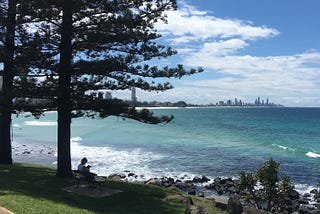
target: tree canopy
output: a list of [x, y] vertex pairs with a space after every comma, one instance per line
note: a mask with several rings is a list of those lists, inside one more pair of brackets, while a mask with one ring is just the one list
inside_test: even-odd
[[[176, 0], [139, 0], [135, 1], [123, 0], [60, 0], [56, 1], [45, 0], [41, 1], [19, 1], [18, 8], [26, 14], [20, 18], [23, 23], [19, 28], [24, 38], [34, 38], [28, 51], [22, 54], [15, 53], [15, 61], [19, 63], [20, 72], [15, 75], [13, 91], [14, 96], [36, 98], [44, 98], [53, 101], [44, 106], [30, 106], [22, 102], [13, 107], [18, 111], [24, 109], [38, 114], [47, 109], [57, 107], [58, 115], [58, 175], [65, 176], [70, 176], [70, 123], [72, 117], [85, 116], [93, 117], [97, 116], [102, 117], [113, 115], [130, 118], [147, 123], [169, 122], [172, 118], [167, 116], [155, 117], [147, 110], [137, 111], [122, 100], [106, 100], [92, 95], [89, 91], [114, 90], [124, 90], [133, 87], [149, 91], [165, 91], [173, 87], [167, 79], [174, 78], [179, 78], [201, 72], [202, 68], [186, 70], [182, 65], [160, 67], [150, 61], [155, 59], [160, 60], [178, 53], [170, 47], [160, 43], [160, 35], [155, 28], [154, 23], [161, 21], [166, 22], [166, 10], [176, 10], [177, 6]], [[26, 47], [26, 43], [20, 41], [15, 43], [17, 49]]]

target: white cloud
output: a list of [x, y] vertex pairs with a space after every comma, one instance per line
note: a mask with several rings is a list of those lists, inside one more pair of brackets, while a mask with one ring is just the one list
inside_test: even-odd
[[196, 65], [205, 67], [209, 70], [221, 73], [224, 77], [213, 79], [203, 80], [188, 82], [188, 85], [196, 87], [207, 87], [213, 90], [218, 90], [224, 93], [232, 92], [236, 96], [257, 96], [264, 95], [280, 97], [295, 96], [295, 97], [310, 96], [319, 96], [320, 92], [320, 71], [319, 67], [320, 53], [308, 53], [290, 56], [270, 56], [266, 57], [240, 56], [234, 55], [224, 56], [204, 55], [202, 51], [196, 53], [185, 60], [185, 64], [192, 66]]
[[[189, 78], [189, 80], [176, 82], [177, 88], [156, 96], [158, 100], [178, 100], [183, 99], [191, 103], [214, 103], [220, 100], [232, 99], [236, 97], [240, 99], [247, 99], [246, 102], [252, 102], [258, 96], [270, 97], [274, 102], [278, 102], [290, 106], [320, 106], [320, 53], [315, 50], [311, 50], [301, 54], [278, 56], [257, 56], [246, 54], [240, 54], [254, 42], [259, 39], [265, 39], [276, 36], [280, 34], [278, 30], [264, 26], [254, 26], [253, 23], [236, 19], [224, 19], [213, 16], [212, 13], [198, 10], [194, 7], [186, 5], [177, 11], [172, 11], [168, 12], [168, 24], [158, 26], [159, 31], [165, 34], [165, 38], [170, 42], [173, 47], [177, 47], [181, 54], [182, 64], [189, 66], [196, 67], [201, 66], [207, 71], [202, 74], [198, 74], [197, 78]], [[146, 94], [142, 96], [149, 97]]]
[[186, 42], [203, 40], [215, 38], [231, 38], [236, 37], [240, 38], [244, 40], [254, 40], [260, 38], [266, 38], [275, 36], [280, 33], [275, 29], [269, 28], [265, 26], [253, 26], [251, 23], [235, 19], [224, 19], [215, 17], [210, 15], [204, 11], [200, 11], [193, 7], [185, 4], [182, 8], [176, 11], [167, 11], [166, 13], [168, 17], [168, 24], [159, 23], [156, 28], [164, 35], [172, 35], [175, 37], [170, 39], [176, 43], [186, 43]]
[[[181, 100], [195, 104], [203, 104], [214, 103], [223, 100], [238, 98], [246, 102], [253, 102], [259, 96], [263, 99], [269, 98], [271, 102], [283, 104], [287, 106], [320, 106], [320, 52], [309, 49], [307, 52], [280, 56], [256, 56], [252, 54], [242, 54], [257, 40], [270, 38], [280, 34], [278, 30], [264, 26], [256, 26], [251, 22], [234, 19], [224, 19], [216, 17], [206, 11], [199, 10], [189, 5], [184, 5], [180, 10], [167, 12], [168, 18], [168, 24], [160, 24], [156, 27], [173, 48], [177, 49], [182, 63], [187, 66], [195, 67], [202, 66], [206, 71], [191, 77], [186, 77], [181, 80], [170, 80], [176, 88], [165, 92], [156, 93], [137, 90], [138, 101], [169, 101], [173, 102]], [[130, 91], [116, 92], [113, 96], [130, 99]]]

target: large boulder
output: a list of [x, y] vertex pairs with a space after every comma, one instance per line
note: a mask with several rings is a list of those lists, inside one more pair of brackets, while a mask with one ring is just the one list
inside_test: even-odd
[[193, 178], [193, 182], [196, 183], [204, 183], [210, 181], [210, 179], [205, 176], [200, 177], [198, 176], [197, 176]]
[[186, 210], [185, 209], [185, 214], [209, 214], [209, 213], [205, 208], [201, 207], [199, 207], [192, 205], [193, 206], [188, 206]]
[[237, 197], [230, 197], [228, 201], [227, 208], [228, 211], [232, 214], [241, 214], [243, 212], [243, 208], [239, 198]]

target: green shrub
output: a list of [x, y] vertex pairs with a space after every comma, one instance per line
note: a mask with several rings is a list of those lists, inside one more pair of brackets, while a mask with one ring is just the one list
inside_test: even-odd
[[[294, 190], [294, 186], [287, 175], [283, 175], [279, 180], [279, 174], [280, 163], [278, 163], [271, 158], [263, 164], [256, 172], [252, 173], [247, 173], [241, 172], [239, 184], [242, 191], [243, 200], [259, 208], [262, 203], [266, 203], [266, 209], [270, 211], [272, 207], [277, 207], [281, 209], [285, 208], [284, 200], [290, 192]], [[262, 186], [258, 190], [254, 188], [258, 186]]]

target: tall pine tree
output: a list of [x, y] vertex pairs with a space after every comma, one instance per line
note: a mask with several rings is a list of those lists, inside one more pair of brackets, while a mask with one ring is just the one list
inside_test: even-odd
[[1, 58], [3, 63], [2, 80], [3, 80], [0, 98], [1, 103], [0, 108], [0, 163], [5, 164], [12, 164], [11, 144], [10, 131], [11, 123], [12, 95], [12, 89], [14, 73], [14, 56], [15, 46], [16, 8], [17, 2], [14, 0], [9, 0], [7, 1], [2, 1], [0, 5], [1, 21], [0, 27], [1, 40], [0, 44], [2, 46], [0, 50]]
[[57, 100], [58, 123], [58, 160], [57, 175], [63, 177], [72, 176], [70, 149], [70, 130], [71, 118], [76, 116], [103, 117], [111, 115], [116, 115], [150, 123], [156, 123], [170, 121], [171, 117], [153, 117], [152, 112], [145, 110], [139, 112], [121, 100], [104, 100], [89, 93], [87, 91], [114, 90], [124, 90], [133, 87], [149, 91], [164, 91], [173, 87], [166, 79], [171, 78], [179, 78], [202, 71], [202, 69], [195, 69], [185, 70], [181, 64], [174, 67], [160, 67], [151, 65], [153, 59], [162, 59], [173, 55], [177, 52], [159, 43], [161, 35], [157, 33], [154, 24], [159, 21], [166, 21], [165, 10], [175, 10], [177, 6], [175, 0], [137, 0], [133, 1], [125, 0], [72, 0], [50, 1], [39, 1], [37, 13], [29, 16], [34, 23], [41, 38], [46, 38], [46, 52], [43, 48], [41, 53], [49, 55], [50, 63], [40, 69], [29, 70], [29, 74], [34, 73], [39, 76], [45, 76], [44, 81], [35, 84], [32, 78], [27, 79], [19, 78], [16, 84], [19, 93], [27, 87], [22, 85], [32, 82], [33, 86], [25, 93], [30, 95], [32, 90], [39, 91], [39, 86], [52, 86], [54, 90], [51, 90], [52, 98]]
[[[29, 106], [14, 106], [12, 100], [18, 97], [39, 97], [48, 96], [48, 85], [39, 84], [35, 77], [39, 77], [39, 74], [43, 75], [43, 71], [47, 71], [54, 61], [52, 58], [56, 56], [52, 51], [47, 51], [46, 44], [48, 44], [48, 39], [50, 35], [43, 33], [40, 35], [34, 27], [34, 23], [40, 21], [39, 18], [35, 19], [30, 18], [32, 13], [34, 16], [35, 10], [31, 9], [39, 9], [39, 1], [5, 0], [0, 0], [0, 59], [3, 69], [0, 73], [3, 81], [2, 88], [0, 92], [0, 163], [7, 164], [12, 164], [12, 153], [10, 133], [11, 119], [12, 112], [23, 109], [31, 111], [35, 113], [42, 109], [25, 109]], [[15, 77], [24, 80], [30, 79], [26, 84], [21, 84], [17, 87], [15, 83]]]

